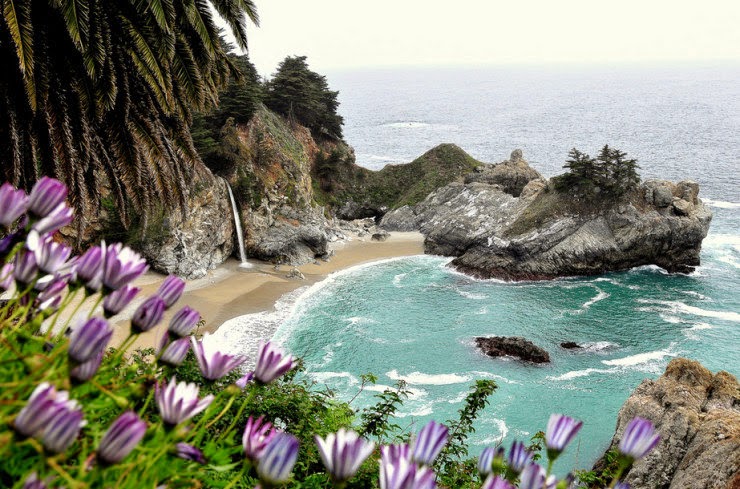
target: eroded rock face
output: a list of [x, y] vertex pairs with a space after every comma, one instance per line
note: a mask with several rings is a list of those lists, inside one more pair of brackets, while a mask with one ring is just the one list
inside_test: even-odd
[[213, 176], [206, 167], [198, 167], [194, 172], [192, 185], [189, 189], [187, 214], [183, 216], [181, 212], [176, 210], [169, 213], [157, 227], [156, 235], [146, 237], [140, 250], [153, 268], [161, 272], [174, 274], [190, 279], [202, 277], [210, 270], [224, 262], [233, 253], [234, 223], [226, 183], [223, 179]]
[[498, 164], [492, 165], [480, 165], [475, 171], [470, 173], [465, 176], [465, 183], [470, 183], [477, 182], [500, 186], [503, 191], [515, 197], [519, 197], [525, 187], [531, 180], [542, 179], [542, 175], [534, 169], [523, 159], [523, 155], [521, 149], [516, 149], [511, 154], [510, 158]]
[[551, 189], [544, 179], [536, 178], [528, 181], [517, 198], [498, 184], [478, 182], [450, 184], [432, 193], [422, 202], [412, 207], [403, 207], [387, 213], [381, 222], [383, 228], [400, 231], [419, 230], [425, 234], [426, 253], [457, 257], [451, 264], [461, 271], [479, 277], [512, 280], [538, 280], [566, 276], [598, 274], [646, 265], [657, 265], [671, 272], [689, 273], [698, 265], [702, 240], [706, 236], [712, 216], [711, 211], [698, 198], [698, 184], [688, 181], [678, 183], [650, 180], [624, 198], [587, 203]]
[[616, 431], [610, 447], [616, 447], [629, 421], [638, 415], [653, 422], [661, 436], [661, 440], [655, 449], [643, 459], [636, 462], [625, 478], [632, 489], [737, 489], [740, 485], [740, 386], [735, 378], [724, 370], [714, 375], [697, 362], [680, 358], [671, 361], [663, 375], [656, 381], [644, 380], [627, 400], [619, 412]]
[[509, 356], [535, 363], [546, 363], [550, 362], [550, 357], [548, 352], [522, 337], [475, 337], [476, 344], [485, 354], [492, 357]]
[[240, 206], [240, 213], [248, 256], [272, 262], [299, 265], [327, 255], [329, 241], [334, 235], [331, 224], [324, 215], [323, 208], [314, 205], [311, 175], [311, 164], [320, 149], [306, 127], [289, 124], [279, 116], [261, 107], [247, 125], [239, 128], [239, 136], [248, 157], [238, 163], [234, 174], [229, 178]]

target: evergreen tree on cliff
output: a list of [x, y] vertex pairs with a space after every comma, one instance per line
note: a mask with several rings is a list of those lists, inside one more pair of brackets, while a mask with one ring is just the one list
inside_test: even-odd
[[288, 56], [281, 62], [274, 76], [266, 85], [265, 104], [272, 110], [309, 128], [315, 137], [334, 139], [341, 139], [343, 119], [337, 112], [339, 104], [337, 97], [339, 92], [330, 90], [325, 77], [309, 69], [305, 56], [293, 57]]
[[213, 10], [227, 22], [240, 48], [246, 48], [246, 19], [258, 20], [253, 0], [2, 0], [0, 19], [0, 137], [0, 178], [28, 189], [42, 175], [56, 176], [69, 185], [70, 197], [78, 212], [99, 201], [98, 192], [104, 182], [109, 186], [119, 209], [126, 210], [128, 204], [143, 212], [162, 199], [168, 204], [184, 203], [184, 192], [193, 166], [198, 159], [188, 127], [192, 111], [216, 102], [218, 91], [236, 70], [220, 41]]
[[568, 169], [567, 173], [553, 178], [556, 190], [563, 192], [571, 192], [589, 198], [601, 194], [619, 197], [633, 189], [639, 184], [640, 178], [637, 172], [638, 167], [636, 159], [628, 159], [626, 153], [606, 145], [600, 151], [598, 156], [594, 158], [574, 148], [569, 153], [564, 168]]

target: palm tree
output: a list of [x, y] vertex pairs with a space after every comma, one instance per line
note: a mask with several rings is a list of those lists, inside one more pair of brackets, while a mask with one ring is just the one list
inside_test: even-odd
[[83, 215], [99, 204], [101, 188], [107, 187], [127, 224], [129, 207], [144, 214], [157, 203], [185, 206], [186, 182], [199, 159], [188, 130], [192, 110], [201, 110], [217, 102], [218, 90], [233, 76], [238, 76], [214, 19], [214, 11], [226, 21], [240, 48], [246, 49], [246, 19], [259, 23], [253, 0], [0, 0], [0, 151], [0, 177], [27, 189], [42, 175], [53, 175], [69, 185], [72, 204]]

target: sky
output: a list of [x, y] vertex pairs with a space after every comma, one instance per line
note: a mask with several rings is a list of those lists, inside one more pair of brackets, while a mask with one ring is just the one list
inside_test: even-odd
[[255, 0], [261, 20], [260, 27], [248, 26], [249, 54], [262, 76], [272, 74], [280, 60], [289, 55], [307, 55], [310, 66], [317, 71], [394, 66], [584, 63], [622, 63], [627, 62], [740, 60], [740, 0], [461, 0], [453, 1], [423, 0]]

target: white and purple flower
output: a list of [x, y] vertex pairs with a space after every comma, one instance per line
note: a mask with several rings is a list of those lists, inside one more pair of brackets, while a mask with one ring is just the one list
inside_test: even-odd
[[293, 357], [285, 352], [279, 347], [269, 342], [260, 341], [256, 365], [254, 371], [254, 376], [257, 381], [263, 384], [268, 384], [281, 376], [294, 367], [296, 363]]
[[324, 439], [315, 435], [315, 440], [319, 449], [319, 454], [327, 470], [334, 481], [340, 483], [351, 479], [365, 460], [373, 451], [375, 444], [360, 438], [358, 434], [353, 431], [342, 428], [336, 434], [331, 433]]
[[247, 421], [242, 439], [242, 443], [245, 456], [252, 461], [258, 461], [265, 447], [270, 441], [275, 436], [276, 432], [271, 423], [264, 421], [263, 415], [256, 419], [250, 416]]
[[129, 248], [119, 243], [108, 245], [105, 252], [103, 267], [103, 285], [110, 291], [118, 289], [134, 280], [148, 270], [148, 266], [145, 259]]
[[289, 434], [278, 432], [272, 437], [263, 450], [256, 467], [257, 473], [261, 481], [270, 485], [277, 485], [285, 483], [290, 479], [292, 471], [298, 456], [298, 450], [299, 444], [297, 439], [293, 436]]
[[421, 429], [413, 442], [412, 457], [413, 461], [430, 467], [446, 443], [448, 434], [448, 427], [431, 420]]
[[516, 489], [516, 487], [506, 480], [498, 476], [489, 475], [485, 480], [480, 489]]
[[184, 291], [185, 283], [181, 278], [174, 275], [168, 275], [163, 282], [156, 293], [158, 295], [162, 298], [165, 304], [168, 309], [178, 301]]
[[188, 306], [185, 306], [174, 314], [169, 324], [168, 329], [171, 333], [179, 337], [184, 337], [190, 334], [196, 326], [200, 320], [200, 314]]
[[30, 193], [28, 204], [30, 212], [39, 218], [44, 218], [54, 211], [66, 199], [68, 191], [66, 186], [58, 180], [44, 176], [36, 182]]
[[17, 189], [9, 183], [4, 183], [0, 188], [0, 224], [9, 229], [11, 225], [27, 211], [29, 204], [29, 199], [25, 192]]
[[129, 305], [134, 298], [139, 293], [140, 289], [129, 285], [126, 285], [105, 296], [103, 303], [104, 316], [108, 318], [112, 317], [120, 313], [125, 307]]
[[211, 380], [216, 380], [221, 378], [246, 361], [246, 357], [239, 355], [226, 354], [218, 351], [216, 342], [211, 335], [205, 334], [200, 342], [191, 336], [192, 347], [201, 372], [204, 378]]
[[646, 419], [639, 417], [635, 417], [628, 423], [623, 436], [619, 443], [619, 451], [626, 456], [633, 460], [637, 460], [643, 457], [653, 449], [657, 445], [660, 440], [660, 435], [656, 433], [654, 424]]
[[117, 418], [111, 425], [104, 435], [99, 444], [97, 454], [99, 459], [107, 463], [112, 464], [119, 463], [132, 451], [145, 435], [147, 427], [145, 422], [133, 411], [127, 411]]
[[79, 327], [72, 331], [68, 351], [69, 357], [77, 363], [81, 364], [86, 362], [105, 349], [113, 334], [113, 330], [105, 319], [97, 317], [93, 317], [85, 322]]
[[556, 458], [574, 438], [582, 426], [582, 422], [567, 416], [558, 414], [552, 414], [549, 420], [545, 437], [546, 445], [548, 452], [548, 456], [552, 459]]
[[131, 322], [132, 330], [136, 333], [140, 333], [148, 331], [155, 327], [163, 318], [166, 306], [162, 298], [157, 295], [153, 295], [146, 299], [135, 311], [132, 317]]
[[520, 474], [528, 464], [532, 461], [533, 455], [532, 453], [528, 451], [523, 443], [519, 441], [514, 441], [507, 457], [508, 466], [515, 474]]
[[155, 397], [162, 419], [167, 425], [174, 426], [187, 420], [206, 409], [214, 399], [214, 395], [208, 395], [202, 399], [198, 399], [199, 389], [196, 384], [183, 382], [178, 383], [174, 377], [168, 384], [163, 384], [157, 383], [155, 387]]

